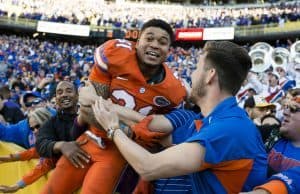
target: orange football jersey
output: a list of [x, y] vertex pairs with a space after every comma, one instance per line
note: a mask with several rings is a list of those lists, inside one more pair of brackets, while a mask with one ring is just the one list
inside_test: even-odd
[[116, 39], [108, 41], [96, 49], [95, 54], [95, 63], [91, 72], [89, 78], [92, 81], [110, 85], [110, 98], [116, 103], [128, 107], [145, 115], [148, 115], [154, 113], [158, 113], [162, 114], [168, 112], [182, 103], [186, 95], [186, 91], [181, 81], [175, 77], [172, 71], [168, 68], [166, 64], [163, 64], [165, 71], [165, 77], [163, 81], [157, 84], [148, 84], [140, 70], [138, 65], [135, 44], [129, 41]]
[[103, 45], [96, 49], [95, 56], [95, 64], [90, 75], [90, 80], [110, 85], [110, 98], [121, 105], [131, 108], [145, 115], [152, 113], [164, 113], [179, 105], [184, 99], [186, 92], [180, 80], [176, 78], [166, 64], [163, 65], [166, 73], [163, 82], [156, 84], [148, 84], [145, 79], [139, 68], [136, 55], [135, 44], [126, 40], [110, 40]]

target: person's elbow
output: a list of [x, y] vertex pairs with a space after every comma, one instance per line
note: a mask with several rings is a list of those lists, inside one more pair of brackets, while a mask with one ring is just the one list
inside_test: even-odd
[[150, 163], [142, 169], [139, 173], [139, 174], [143, 180], [149, 181], [158, 180], [156, 179], [171, 177], [171, 173], [172, 175], [175, 171], [176, 173], [176, 166], [175, 164], [171, 164], [167, 166], [163, 164], [153, 164], [152, 162], [152, 166]]
[[150, 181], [156, 180], [163, 177], [167, 177], [168, 171], [172, 169], [176, 169], [175, 166], [168, 162], [158, 162], [155, 158], [155, 154], [150, 154], [148, 158], [144, 159], [142, 164], [138, 166], [138, 169], [136, 169], [138, 173], [141, 177], [143, 180]]
[[138, 171], [138, 173], [143, 180], [148, 181], [152, 181], [156, 179], [154, 173], [155, 175], [155, 172], [151, 170], [145, 166], [145, 167], [140, 168]]
[[143, 180], [150, 181], [155, 180], [155, 177], [152, 175], [155, 174], [155, 163], [151, 161], [152, 157], [150, 153], [148, 156], [144, 158], [141, 162], [136, 164], [136, 165], [132, 167], [134, 167], [136, 171], [140, 176]]
[[140, 175], [143, 181], [144, 180], [149, 182], [150, 181], [156, 180], [154, 177], [148, 174], [149, 175], [144, 174], [146, 175]]

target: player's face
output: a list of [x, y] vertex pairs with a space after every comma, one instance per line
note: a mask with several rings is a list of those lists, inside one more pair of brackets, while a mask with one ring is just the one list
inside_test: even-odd
[[171, 41], [168, 33], [164, 30], [160, 28], [154, 27], [150, 27], [145, 29], [142, 33], [136, 46], [137, 52], [138, 57], [140, 61], [147, 65], [151, 65], [152, 66], [157, 65], [161, 65], [166, 59], [170, 45]]

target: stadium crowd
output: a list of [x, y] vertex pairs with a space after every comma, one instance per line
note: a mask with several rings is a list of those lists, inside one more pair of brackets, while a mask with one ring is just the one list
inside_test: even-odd
[[[1, 35], [0, 64], [0, 81], [1, 85], [9, 85], [14, 92], [19, 91], [33, 90], [35, 88], [39, 85], [48, 84], [40, 81], [46, 78], [54, 78], [54, 80], [74, 80], [77, 87], [80, 85], [80, 80], [86, 78], [89, 74], [94, 62], [94, 52], [96, 45], [82, 45], [65, 42], [42, 41], [38, 39], [34, 39], [27, 37], [21, 37], [13, 35], [9, 36]], [[184, 79], [189, 83], [191, 82], [190, 76], [192, 72], [196, 67], [197, 62], [202, 49], [193, 47], [186, 49], [179, 47], [171, 47], [168, 54], [167, 61], [168, 66], [173, 70], [176, 75]], [[297, 80], [298, 76], [297, 71], [296, 71], [299, 67], [293, 63], [290, 63], [285, 70], [289, 77], [293, 80]], [[279, 44], [279, 40], [275, 46], [276, 47], [283, 47], [289, 49], [292, 44], [289, 40], [286, 44]], [[263, 73], [262, 75], [259, 75], [262, 84], [266, 85], [266, 79], [267, 73]], [[54, 91], [48, 91], [44, 94], [46, 98], [52, 97]], [[266, 89], [261, 89], [262, 85], [258, 91], [258, 93], [262, 93]], [[251, 46], [246, 44], [244, 47], [250, 50]]]
[[[40, 128], [51, 115], [54, 123], [66, 122], [69, 126], [74, 120], [74, 110], [77, 106], [76, 90], [81, 86], [85, 85], [89, 75], [93, 72], [93, 66], [96, 62], [95, 51], [98, 45], [82, 45], [62, 42], [43, 41], [26, 37], [0, 35], [0, 79], [1, 83], [0, 98], [0, 140], [16, 143], [26, 149], [33, 148], [36, 142], [35, 135]], [[287, 180], [287, 176], [299, 180], [299, 169], [300, 164], [299, 151], [299, 130], [300, 86], [300, 67], [297, 61], [292, 61], [286, 67], [269, 69], [262, 73], [257, 74], [250, 72], [236, 96], [238, 104], [245, 109], [260, 131], [268, 154], [268, 162], [273, 172], [269, 180], [273, 184], [275, 180], [276, 186], [266, 183], [256, 188], [270, 190], [279, 188], [288, 193], [298, 193], [300, 189], [298, 185]], [[191, 84], [191, 75], [197, 68], [199, 58], [203, 52], [203, 48], [193, 48], [185, 49], [178, 47], [171, 47], [166, 58], [167, 64], [176, 76]], [[35, 150], [30, 150], [30, 156], [19, 153], [5, 157], [0, 157], [1, 162], [8, 162], [20, 160], [26, 160], [40, 157]], [[15, 191], [32, 183], [38, 177], [28, 178], [28, 176], [22, 179], [11, 188], [0, 186], [0, 191]], [[20, 4], [30, 11], [44, 13], [42, 9], [47, 6], [40, 5], [33, 9], [36, 5], [27, 1], [12, 1], [16, 4]], [[258, 8], [254, 10], [249, 10], [250, 15], [265, 12], [269, 14], [273, 11], [281, 14], [285, 11], [293, 11], [294, 8], [273, 8], [268, 10]], [[25, 18], [46, 20], [54, 15], [37, 15], [23, 14]], [[40, 176], [54, 168], [56, 160], [45, 161], [41, 160], [48, 168], [41, 172]], [[65, 104], [70, 104], [68, 100], [72, 102], [73, 112], [56, 111], [67, 109]], [[61, 90], [70, 90], [67, 100], [60, 94]], [[93, 16], [97, 10], [91, 9], [92, 4], [85, 3]], [[160, 193], [161, 189], [168, 189], [169, 186], [162, 188], [155, 184], [156, 193]], [[193, 13], [201, 10], [192, 7], [191, 10], [184, 10], [188, 13]], [[241, 10], [229, 10], [231, 14], [238, 16]], [[61, 120], [60, 114], [67, 114], [70, 120]], [[60, 15], [62, 7], [53, 7], [57, 11], [56, 16]], [[71, 22], [66, 15], [62, 22]], [[20, 116], [15, 121], [17, 110]], [[215, 10], [223, 16], [222, 10]], [[134, 16], [126, 22], [135, 20]], [[281, 156], [281, 162], [275, 161]], [[159, 13], [160, 8], [153, 8]], [[44, 1], [52, 4], [55, 1]], [[83, 20], [86, 15], [81, 13]], [[173, 127], [179, 123], [172, 123]], [[210, 13], [215, 16], [215, 11]], [[187, 182], [186, 187], [191, 187]], [[120, 21], [120, 25], [126, 24]], [[75, 87], [71, 88], [72, 82]], [[14, 111], [13, 115], [8, 113]], [[173, 116], [167, 115], [169, 119]], [[112, 9], [122, 9], [118, 7]], [[78, 127], [78, 122], [74, 126]], [[288, 160], [293, 157], [293, 161]], [[117, 14], [116, 18], [121, 17]]]
[[139, 28], [143, 25], [143, 23], [151, 18], [160, 18], [169, 22], [173, 28], [196, 27], [217, 27], [240, 26], [247, 26], [260, 24], [264, 25], [273, 24], [283, 24], [290, 21], [298, 21], [300, 17], [299, 8], [299, 3], [297, 2], [286, 4], [267, 5], [262, 7], [250, 7], [246, 8], [234, 7], [220, 7], [222, 8], [192, 6], [151, 4], [145, 3], [115, 3], [91, 0], [86, 1], [78, 0], [70, 2], [63, 2], [54, 0], [38, 1], [11, 0], [9, 1], [0, 1], [1, 8], [0, 11], [0, 16], [5, 16], [16, 19], [21, 18], [74, 24], [93, 25], [108, 27]]

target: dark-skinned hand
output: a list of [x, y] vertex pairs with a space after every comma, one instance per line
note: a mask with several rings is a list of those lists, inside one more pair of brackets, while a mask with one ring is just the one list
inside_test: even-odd
[[75, 166], [73, 167], [80, 168], [78, 167], [84, 168], [84, 165], [89, 163], [90, 159], [90, 158], [89, 154], [79, 147], [87, 143], [87, 139], [84, 140], [79, 142], [74, 141], [70, 142], [64, 142], [61, 147], [61, 151], [64, 156]]

